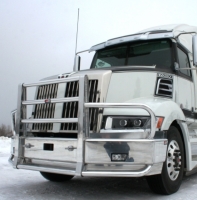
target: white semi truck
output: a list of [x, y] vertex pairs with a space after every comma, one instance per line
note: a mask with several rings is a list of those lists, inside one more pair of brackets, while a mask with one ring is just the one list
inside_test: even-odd
[[[75, 58], [74, 72], [46, 78], [39, 82], [19, 85], [17, 109], [12, 112], [12, 128], [13, 132], [11, 154], [9, 161], [15, 169], [25, 169], [39, 171], [47, 179], [51, 181], [66, 181], [76, 176], [123, 177], [138, 177], [145, 176], [150, 187], [154, 192], [164, 194], [172, 194], [179, 189], [183, 176], [194, 172], [197, 167], [197, 48], [197, 27], [185, 25], [170, 25], [151, 28], [131, 35], [115, 38], [89, 48], [89, 52], [96, 51], [89, 70], [80, 70], [80, 58], [77, 54]], [[36, 87], [35, 100], [26, 99], [29, 87]], [[34, 106], [29, 119], [26, 113], [29, 105]]]

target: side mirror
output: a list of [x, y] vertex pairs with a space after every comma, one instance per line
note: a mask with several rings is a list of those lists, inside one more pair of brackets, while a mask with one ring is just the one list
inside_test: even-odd
[[197, 67], [197, 35], [195, 35], [192, 37], [192, 41], [193, 55], [193, 65]]
[[80, 67], [81, 57], [77, 55], [75, 57], [73, 71], [75, 72], [80, 70]]

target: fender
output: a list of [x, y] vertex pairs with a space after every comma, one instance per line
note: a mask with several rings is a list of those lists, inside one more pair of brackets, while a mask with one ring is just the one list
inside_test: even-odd
[[[155, 115], [156, 116], [164, 117], [164, 120], [162, 125], [161, 130], [168, 130], [171, 124], [174, 120], [179, 120], [184, 121], [186, 120], [184, 115], [181, 109], [175, 102], [170, 99], [166, 99], [158, 97], [154, 97], [148, 96], [150, 97], [137, 98], [126, 101], [121, 103], [134, 103], [132, 104], [139, 103], [144, 104], [151, 108]], [[140, 109], [120, 109], [110, 108], [104, 110], [104, 115], [126, 115], [134, 116], [143, 115], [145, 116], [149, 114], [144, 110]], [[168, 111], [170, 110], [171, 112]]]
[[[185, 145], [186, 163], [186, 171], [189, 171], [193, 169], [193, 165], [191, 161], [191, 147], [189, 139], [189, 134], [188, 129], [186, 123], [186, 119], [183, 112], [179, 106], [178, 105], [178, 104], [171, 100], [157, 97], [145, 97], [143, 98], [133, 99], [129, 101], [126, 102], [129, 103], [141, 103], [146, 105], [152, 109], [155, 114], [155, 116], [159, 116], [164, 117], [164, 120], [162, 125], [161, 130], [168, 130], [172, 123], [175, 121], [178, 123], [181, 129], [183, 137], [184, 147]], [[140, 115], [147, 115], [146, 111], [137, 109], [105, 109], [104, 112], [105, 115], [131, 115], [135, 116]], [[171, 112], [168, 111], [170, 110]]]

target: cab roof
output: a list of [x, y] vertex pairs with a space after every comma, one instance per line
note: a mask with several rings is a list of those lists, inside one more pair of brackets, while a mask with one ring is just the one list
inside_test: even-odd
[[168, 32], [172, 32], [174, 36], [175, 37], [176, 37], [182, 33], [186, 33], [195, 32], [196, 34], [197, 30], [197, 27], [188, 25], [186, 24], [169, 24], [171, 25], [166, 25], [158, 26], [142, 30], [143, 31], [137, 32], [139, 33], [156, 32], [163, 32], [161, 31], [166, 32], [164, 31]]
[[[173, 24], [169, 25], [166, 25], [158, 26], [146, 29], [131, 35], [124, 36], [111, 39], [107, 40], [107, 41], [96, 45], [91, 47], [89, 50], [89, 52], [101, 49], [106, 47], [109, 46], [117, 44], [131, 41], [144, 40], [152, 39], [167, 38], [176, 38], [180, 35], [186, 33], [197, 33], [197, 27], [192, 26], [184, 24]], [[186, 44], [187, 48], [191, 51], [190, 46], [190, 44]], [[185, 38], [182, 40], [188, 40], [185, 35]]]

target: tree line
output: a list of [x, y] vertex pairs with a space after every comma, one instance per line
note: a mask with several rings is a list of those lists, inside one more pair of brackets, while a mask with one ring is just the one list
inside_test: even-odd
[[9, 137], [11, 137], [13, 135], [11, 129], [12, 128], [8, 125], [2, 124], [0, 126], [0, 136]]

